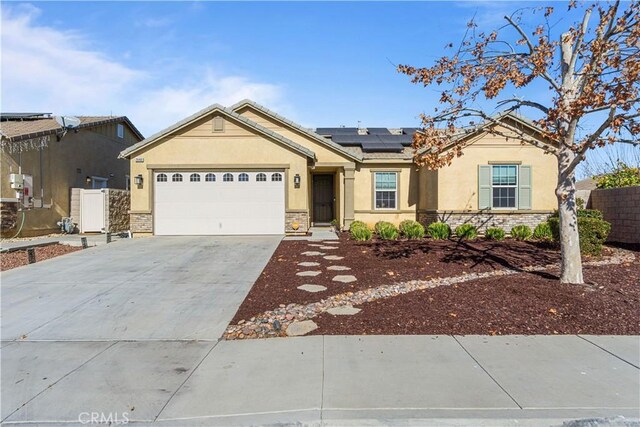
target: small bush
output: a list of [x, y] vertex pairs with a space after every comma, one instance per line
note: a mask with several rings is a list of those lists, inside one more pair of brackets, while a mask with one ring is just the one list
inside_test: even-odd
[[365, 225], [356, 225], [354, 228], [353, 223], [350, 228], [350, 232], [351, 236], [354, 240], [361, 241], [366, 241], [371, 239], [373, 234], [371, 230]]
[[397, 228], [394, 224], [387, 222], [381, 221], [376, 224], [376, 230], [380, 238], [384, 240], [395, 240], [399, 237], [399, 232]]
[[485, 233], [485, 237], [490, 240], [494, 240], [499, 241], [503, 240], [505, 237], [505, 232], [502, 228], [496, 227], [492, 227], [487, 229]]
[[363, 222], [358, 220], [355, 221], [353, 221], [350, 226], [350, 230], [354, 228], [362, 227], [367, 228], [369, 227]]
[[410, 239], [419, 239], [425, 237], [425, 229], [423, 225], [416, 221], [412, 220], [406, 220], [401, 222], [399, 227], [401, 234]]
[[526, 225], [515, 225], [511, 230], [511, 236], [517, 240], [527, 240], [532, 237], [532, 232], [530, 227]]
[[470, 224], [463, 224], [455, 228], [455, 232], [456, 236], [460, 239], [467, 240], [472, 240], [476, 238], [478, 234], [477, 229], [474, 225]]
[[431, 237], [435, 239], [441, 240], [448, 239], [451, 234], [451, 229], [449, 225], [445, 223], [439, 221], [430, 224], [427, 228], [427, 234]]
[[550, 226], [548, 222], [542, 222], [536, 226], [533, 232], [533, 238], [539, 240], [551, 240], [553, 238]]
[[596, 180], [596, 187], [600, 189], [615, 188], [640, 185], [640, 168], [627, 165], [623, 162], [619, 162], [615, 170], [607, 174], [599, 176]]
[[[582, 254], [597, 255], [601, 254], [602, 247], [611, 229], [611, 223], [598, 218], [578, 216], [578, 227], [580, 250]], [[559, 217], [551, 217], [548, 221], [554, 240], [560, 241], [559, 222]]]

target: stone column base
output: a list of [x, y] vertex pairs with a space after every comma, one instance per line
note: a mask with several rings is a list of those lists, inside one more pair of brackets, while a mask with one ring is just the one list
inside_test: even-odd
[[130, 213], [130, 229], [132, 233], [153, 233], [153, 217], [151, 213]]
[[482, 211], [418, 211], [417, 215], [418, 221], [426, 227], [433, 222], [440, 221], [449, 224], [453, 231], [457, 226], [467, 223], [470, 223], [477, 227], [480, 232], [484, 232], [488, 227], [499, 227], [504, 229], [508, 234], [511, 230], [511, 228], [517, 225], [528, 225], [532, 230], [539, 224], [547, 220], [552, 213], [551, 211], [510, 211], [500, 212], [493, 210], [484, 210]]
[[[309, 215], [308, 211], [297, 211], [291, 210], [285, 212], [285, 232], [288, 234], [303, 234], [308, 232], [309, 226]], [[298, 228], [294, 228], [294, 224], [296, 224]]]

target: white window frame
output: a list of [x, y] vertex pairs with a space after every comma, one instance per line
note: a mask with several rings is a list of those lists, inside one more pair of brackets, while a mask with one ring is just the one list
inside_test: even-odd
[[120, 123], [118, 123], [117, 126], [117, 137], [121, 139], [125, 138], [124, 137], [124, 125]]
[[[492, 164], [491, 167], [491, 209], [500, 210], [518, 210], [518, 201], [519, 169], [519, 165], [515, 164]], [[494, 188], [514, 188], [514, 207], [506, 207], [494, 206]], [[515, 184], [494, 184], [494, 172], [495, 168], [504, 167], [506, 166], [509, 167], [515, 167]]]
[[[373, 183], [373, 209], [380, 211], [394, 211], [398, 210], [399, 178], [399, 173], [396, 171], [374, 171], [372, 175]], [[377, 188], [377, 174], [391, 174], [395, 175], [395, 189], [389, 189]], [[391, 207], [378, 207], [377, 198], [379, 192], [391, 192], [395, 193], [394, 202], [395, 206]]]

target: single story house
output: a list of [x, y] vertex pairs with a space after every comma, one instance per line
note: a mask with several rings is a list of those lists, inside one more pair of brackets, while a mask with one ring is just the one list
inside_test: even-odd
[[[2, 113], [0, 117], [1, 188], [2, 237], [25, 236], [41, 235], [59, 231], [58, 221], [70, 215], [71, 188], [95, 189], [104, 188], [129, 189], [129, 162], [118, 158], [118, 154], [124, 149], [144, 139], [127, 117], [97, 116], [65, 117], [68, 122], [73, 121], [73, 127], [50, 114], [42, 113]], [[10, 182], [18, 176], [26, 175], [28, 180], [24, 182], [24, 192], [16, 191], [16, 183]]]
[[[215, 104], [124, 150], [120, 157], [130, 159], [132, 176], [138, 181], [131, 191], [131, 229], [135, 234], [181, 235], [270, 234], [306, 232], [310, 226], [334, 223], [345, 229], [356, 219], [372, 224], [383, 219], [398, 224], [404, 219], [415, 219], [427, 223], [440, 219], [455, 225], [469, 221], [482, 226], [500, 225], [509, 230], [513, 224], [527, 223], [534, 226], [545, 219], [555, 206], [556, 159], [539, 149], [513, 140], [489, 135], [483, 127], [466, 136], [470, 142], [465, 155], [455, 160], [451, 166], [435, 171], [417, 167], [413, 160], [412, 138], [415, 128], [327, 128], [307, 129], [250, 100], [244, 100], [228, 108]], [[529, 121], [505, 114], [500, 120], [510, 120], [518, 126], [531, 126]]]

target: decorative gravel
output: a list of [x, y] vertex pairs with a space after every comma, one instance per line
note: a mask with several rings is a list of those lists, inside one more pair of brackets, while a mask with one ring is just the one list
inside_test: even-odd
[[[36, 262], [37, 262], [74, 252], [82, 249], [81, 247], [77, 247], [61, 244], [54, 244], [35, 248]], [[28, 265], [28, 255], [26, 250], [19, 250], [17, 251], [4, 253], [0, 254], [0, 270], [4, 271], [18, 267]]]

